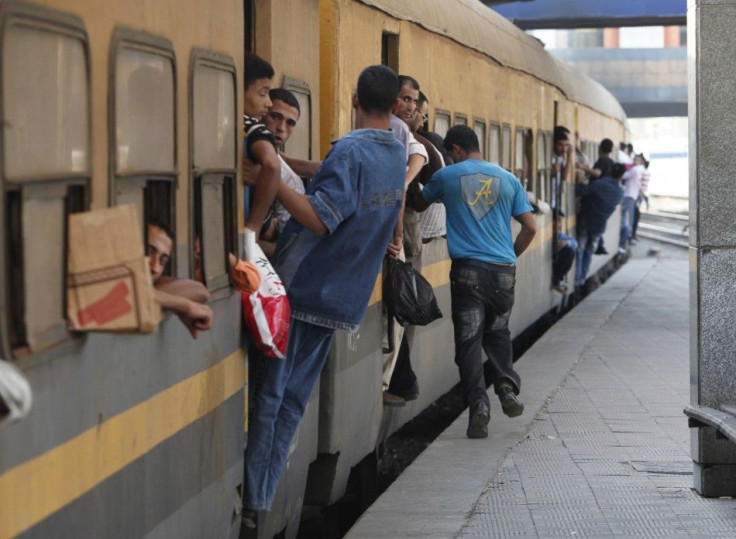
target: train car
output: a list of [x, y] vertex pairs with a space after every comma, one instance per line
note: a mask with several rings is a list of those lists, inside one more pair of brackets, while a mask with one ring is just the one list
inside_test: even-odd
[[[538, 201], [552, 202], [553, 127], [567, 125], [581, 151], [594, 160], [600, 139], [625, 140], [625, 116], [618, 102], [603, 87], [547, 54], [542, 45], [476, 0], [406, 2], [398, 0], [343, 0], [291, 3], [273, 0], [253, 2], [254, 51], [269, 59], [286, 85], [299, 71], [313, 89], [319, 83], [319, 92], [311, 92], [311, 112], [319, 109], [320, 123], [309, 125], [314, 148], [319, 147], [318, 159], [328, 151], [330, 142], [351, 129], [353, 120], [350, 97], [359, 73], [367, 65], [383, 63], [418, 80], [430, 103], [430, 126], [442, 136], [454, 123], [470, 125], [478, 135], [484, 156], [516, 174]], [[296, 497], [288, 504], [284, 492], [300, 492], [304, 477], [299, 469], [317, 453], [310, 467], [304, 502], [327, 507], [345, 495], [351, 477], [364, 477], [376, 463], [372, 457], [379, 443], [457, 383], [450, 309], [449, 276], [450, 261], [444, 239], [424, 245], [421, 271], [432, 284], [445, 316], [427, 327], [417, 328], [410, 342], [412, 363], [421, 387], [420, 397], [403, 408], [383, 408], [381, 395], [382, 333], [380, 275], [359, 332], [337, 332], [330, 357], [310, 406], [317, 405], [317, 418], [306, 416], [291, 450], [290, 462], [280, 484], [280, 507], [262, 516], [258, 536], [267, 538], [286, 527], [286, 537], [294, 537], [296, 514], [303, 500]], [[538, 235], [517, 266], [516, 300], [510, 327], [515, 338], [565, 300], [551, 289], [553, 238], [552, 213], [537, 214]], [[574, 165], [569, 163], [558, 203], [566, 216], [564, 228], [573, 235], [575, 227]], [[617, 245], [619, 218], [611, 217], [605, 239], [609, 246]], [[594, 259], [590, 275], [613, 262], [612, 255]], [[317, 63], [312, 51], [318, 45], [320, 53]], [[315, 34], [315, 18], [319, 17], [319, 34]], [[313, 70], [319, 65], [319, 81]], [[258, 39], [259, 35], [278, 36]]]
[[[2, 357], [18, 366], [31, 384], [34, 402], [30, 414], [21, 422], [0, 426], [0, 537], [237, 537], [239, 528], [246, 370], [241, 335], [240, 296], [228, 285], [226, 254], [236, 248], [238, 230], [243, 226], [240, 181], [244, 16], [240, 0], [133, 0], [125, 2], [74, 0], [41, 0], [35, 3], [8, 0], [0, 3], [0, 105], [3, 122], [0, 146], [2, 184], [0, 297]], [[198, 237], [215, 323], [195, 341], [175, 315], [166, 315], [153, 335], [69, 332], [65, 312], [68, 214], [131, 203], [137, 208], [142, 235], [148, 219], [164, 220], [177, 233], [170, 271], [174, 277], [193, 277], [195, 253], [193, 238]]]
[[[0, 426], [0, 537], [227, 537], [238, 536], [247, 379], [239, 297], [228, 284], [226, 254], [240, 249], [243, 207], [240, 182], [243, 52], [250, 49], [275, 65], [274, 85], [292, 89], [300, 103], [301, 118], [284, 152], [294, 158], [321, 159], [332, 141], [352, 128], [351, 91], [362, 68], [379, 62], [418, 79], [430, 102], [430, 126], [441, 135], [455, 123], [466, 123], [477, 132], [486, 158], [514, 172], [538, 199], [551, 201], [552, 127], [567, 125], [591, 157], [600, 138], [625, 139], [624, 113], [608, 91], [549, 56], [537, 42], [475, 0], [406, 2], [398, 0], [177, 0], [134, 0], [124, 3], [78, 0], [5, 1], [0, 4], [0, 107], [4, 119], [0, 147], [0, 171], [3, 187], [0, 280], [0, 338], [3, 358], [15, 363], [29, 380], [34, 394], [34, 409], [22, 423]], [[346, 494], [352, 477], [370, 474], [378, 444], [457, 383], [450, 315], [449, 259], [444, 239], [424, 245], [422, 272], [433, 285], [445, 317], [413, 333], [411, 358], [422, 390], [418, 399], [402, 409], [384, 409], [381, 396], [382, 332], [380, 275], [359, 332], [337, 332], [328, 362], [293, 442], [272, 511], [259, 515], [257, 537], [296, 536], [303, 503], [328, 507]], [[167, 315], [153, 335], [69, 332], [64, 315], [68, 214], [129, 203], [137, 208], [143, 235], [146, 221], [158, 217], [177, 232], [170, 275], [194, 278], [197, 257], [202, 261], [215, 319], [213, 330], [193, 339], [175, 316]], [[517, 297], [510, 328], [516, 337], [562, 301], [550, 288], [553, 227], [551, 214], [538, 214], [538, 235], [517, 268]], [[569, 165], [559, 204], [567, 215], [566, 228], [574, 232], [573, 169]], [[611, 219], [605, 241], [617, 244], [618, 216]], [[592, 273], [611, 262], [611, 257], [595, 257]]]

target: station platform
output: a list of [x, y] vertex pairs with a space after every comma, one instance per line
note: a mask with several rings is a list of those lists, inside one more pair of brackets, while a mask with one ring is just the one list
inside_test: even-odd
[[604, 537], [736, 537], [736, 499], [703, 499], [693, 489], [690, 436], [683, 408], [690, 402], [688, 252], [685, 248], [657, 244], [645, 240], [633, 248], [632, 258], [596, 291], [588, 296], [537, 341], [515, 364], [522, 377], [521, 398], [525, 404], [525, 414], [512, 420], [503, 415], [497, 399], [491, 390], [491, 417], [488, 439], [466, 439], [467, 410], [425, 450], [362, 516], [345, 537], [352, 539], [387, 537]]

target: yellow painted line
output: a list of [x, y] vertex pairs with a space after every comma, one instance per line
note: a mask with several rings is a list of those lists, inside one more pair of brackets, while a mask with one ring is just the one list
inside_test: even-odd
[[223, 402], [243, 388], [244, 372], [244, 352], [240, 349], [217, 364], [165, 390], [48, 451], [9, 470], [0, 475], [0, 506], [2, 510], [0, 521], [0, 538], [12, 537], [27, 530], [86, 493], [187, 426], [219, 407]]

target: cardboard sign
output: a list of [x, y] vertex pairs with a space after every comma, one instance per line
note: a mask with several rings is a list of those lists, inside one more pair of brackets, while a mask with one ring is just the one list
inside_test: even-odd
[[67, 314], [75, 331], [111, 331], [151, 333], [159, 323], [161, 316], [160, 306], [155, 300], [150, 271], [142, 244], [140, 223], [134, 205], [124, 205], [71, 215], [69, 219], [69, 246], [68, 257]]

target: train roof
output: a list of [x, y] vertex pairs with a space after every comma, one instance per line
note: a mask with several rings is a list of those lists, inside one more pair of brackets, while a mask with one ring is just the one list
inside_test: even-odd
[[613, 118], [625, 121], [626, 115], [620, 104], [609, 91], [600, 84], [547, 52], [540, 41], [522, 31], [510, 22], [477, 0], [426, 0], [411, 2], [404, 0], [358, 0], [363, 3], [385, 12], [396, 18], [413, 22], [432, 32], [440, 34], [489, 57], [503, 66], [529, 74], [560, 89], [570, 100], [587, 106]]

